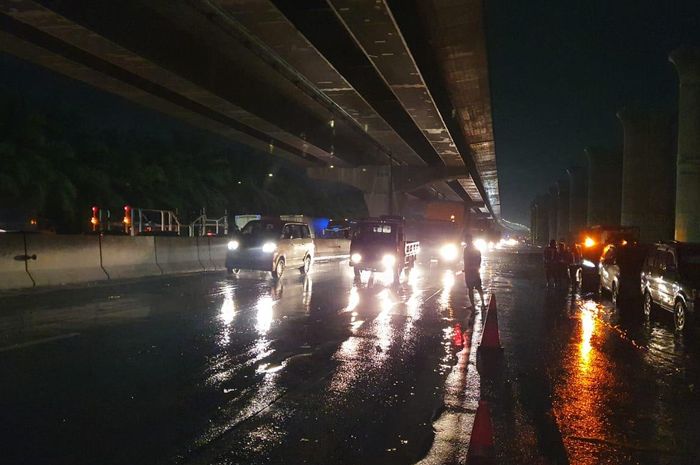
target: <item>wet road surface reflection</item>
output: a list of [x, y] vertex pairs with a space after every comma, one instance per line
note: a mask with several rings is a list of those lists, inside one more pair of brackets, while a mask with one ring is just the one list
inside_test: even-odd
[[698, 379], [698, 332], [696, 327], [687, 335], [674, 334], [672, 318], [660, 312], [647, 322], [642, 316], [641, 303], [634, 300], [623, 302], [621, 309], [614, 308], [608, 300], [589, 293], [571, 295], [568, 291], [546, 288], [542, 278], [541, 255], [530, 257], [493, 256], [493, 288], [499, 295], [499, 319], [510, 379], [507, 404], [496, 413], [501, 463], [644, 464], [699, 464], [700, 425], [697, 421], [700, 403], [696, 390]]
[[[279, 283], [254, 272], [230, 278], [220, 274], [174, 277], [111, 286], [0, 297], [0, 394], [2, 463], [107, 464], [214, 464], [301, 463], [433, 464], [464, 463], [474, 412], [485, 383], [475, 368], [475, 354], [485, 312], [468, 306], [461, 272], [421, 264], [396, 284], [390, 276], [366, 276], [356, 283], [346, 262], [317, 265], [309, 277], [290, 272]], [[699, 463], [698, 328], [685, 335], [674, 334], [671, 316], [659, 311], [645, 322], [637, 302], [615, 309], [607, 301], [586, 293], [575, 295], [544, 287], [540, 254], [486, 253], [482, 273], [487, 303], [491, 292], [498, 295], [500, 332], [506, 360], [505, 381], [492, 408], [499, 464], [532, 464], [692, 464]]]
[[14, 464], [31, 463], [247, 463], [414, 463], [429, 451], [433, 436], [432, 422], [439, 411], [446, 379], [458, 359], [451, 343], [453, 323], [466, 315], [463, 284], [453, 271], [419, 266], [395, 284], [391, 276], [368, 276], [356, 284], [347, 263], [319, 264], [307, 278], [290, 272], [279, 283], [255, 272], [227, 278], [221, 274], [175, 277], [114, 286], [0, 297], [0, 369], [12, 378], [0, 384], [4, 460]]

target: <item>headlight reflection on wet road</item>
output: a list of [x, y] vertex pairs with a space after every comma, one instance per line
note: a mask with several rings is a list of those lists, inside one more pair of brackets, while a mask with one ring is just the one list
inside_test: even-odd
[[455, 276], [453, 270], [445, 270], [442, 279], [442, 284], [443, 288], [440, 294], [438, 302], [440, 307], [443, 311], [447, 310], [449, 319], [454, 317], [453, 310], [450, 305], [450, 294], [455, 282]]
[[261, 334], [265, 334], [270, 330], [273, 320], [274, 308], [275, 302], [270, 295], [263, 295], [258, 300], [256, 306], [256, 312], [257, 310], [255, 329]]

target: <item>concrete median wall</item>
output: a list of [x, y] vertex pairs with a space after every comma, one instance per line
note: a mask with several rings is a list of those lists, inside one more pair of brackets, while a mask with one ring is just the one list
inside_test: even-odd
[[59, 235], [25, 234], [27, 255], [31, 256], [36, 255], [36, 259], [27, 260], [28, 271], [36, 286], [52, 286], [105, 280], [109, 278], [101, 266], [99, 236], [65, 236]]
[[315, 259], [319, 260], [339, 258], [345, 257], [349, 254], [350, 246], [350, 240], [346, 239], [324, 239], [315, 239]]
[[23, 235], [19, 234], [0, 234], [0, 289], [15, 289], [32, 287], [34, 284], [26, 269], [25, 260], [25, 248]]
[[155, 236], [155, 242], [156, 262], [163, 272], [165, 274], [206, 271], [204, 265], [200, 262], [199, 257], [197, 243], [197, 238], [183, 237], [163, 237]]
[[[227, 246], [230, 239], [226, 237], [148, 237], [67, 235], [20, 234], [0, 234], [0, 290], [19, 289], [41, 286], [53, 286], [180, 273], [224, 270]], [[346, 239], [316, 239], [316, 259], [327, 260], [348, 257], [351, 242]]]
[[209, 247], [210, 259], [213, 270], [225, 270], [225, 262], [227, 250], [227, 245], [231, 238], [223, 237], [209, 237]]
[[119, 279], [159, 275], [163, 273], [158, 266], [156, 260], [154, 237], [104, 236], [100, 238], [102, 266], [107, 273], [110, 279]]

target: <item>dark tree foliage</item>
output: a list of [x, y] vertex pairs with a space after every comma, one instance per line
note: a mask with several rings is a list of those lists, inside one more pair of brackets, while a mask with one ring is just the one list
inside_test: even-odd
[[86, 231], [92, 205], [115, 209], [127, 204], [138, 207], [177, 210], [184, 221], [193, 218], [205, 206], [210, 216], [221, 215], [226, 209], [231, 214], [301, 214], [336, 217], [365, 215], [365, 209], [361, 193], [353, 188], [307, 179], [303, 169], [283, 160], [190, 128], [164, 130], [160, 127], [150, 132], [148, 128], [99, 128], [82, 119], [76, 111], [39, 108], [17, 96], [5, 93], [0, 96], [0, 208], [32, 212], [61, 232]]

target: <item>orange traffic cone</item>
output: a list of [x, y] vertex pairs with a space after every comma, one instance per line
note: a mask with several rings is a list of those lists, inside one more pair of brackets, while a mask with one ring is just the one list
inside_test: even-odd
[[493, 293], [490, 298], [486, 319], [479, 348], [482, 349], [502, 349], [499, 335], [496, 297]]
[[488, 404], [485, 400], [480, 400], [478, 406], [475, 417], [468, 450], [466, 465], [473, 465], [490, 464], [494, 463], [494, 437], [490, 411]]
[[462, 347], [464, 342], [462, 332], [461, 325], [460, 323], [456, 323], [453, 329], [454, 334], [453, 337], [453, 341], [454, 345], [458, 347]]

